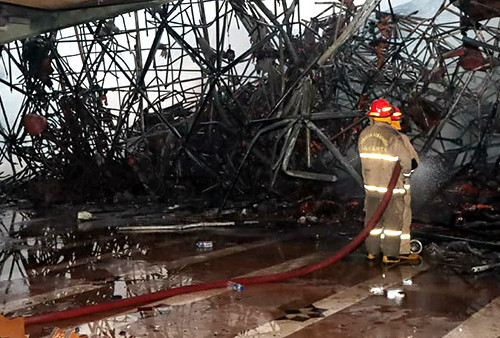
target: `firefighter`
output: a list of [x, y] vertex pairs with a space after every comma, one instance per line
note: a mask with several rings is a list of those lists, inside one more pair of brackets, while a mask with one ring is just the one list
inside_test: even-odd
[[387, 264], [399, 262], [401, 258], [410, 259], [416, 259], [419, 255], [412, 255], [405, 251], [400, 252], [402, 242], [409, 241], [409, 234], [403, 234], [405, 203], [405, 197], [409, 188], [405, 183], [406, 178], [416, 166], [418, 158], [410, 143], [406, 144], [401, 133], [391, 125], [391, 117], [395, 111], [393, 106], [384, 99], [377, 99], [372, 104], [367, 114], [371, 121], [370, 125], [362, 131], [359, 137], [358, 148], [361, 160], [365, 192], [365, 226], [380, 203], [389, 183], [396, 162], [399, 162], [402, 168], [400, 176], [393, 191], [393, 195], [384, 213], [375, 227], [370, 233], [365, 242], [369, 260], [373, 260], [382, 254], [382, 261]]
[[394, 110], [391, 116], [391, 126], [399, 131], [404, 143], [412, 158], [412, 170], [407, 174], [403, 174], [404, 178], [403, 182], [407, 189], [404, 199], [403, 224], [400, 247], [400, 255], [405, 256], [410, 255], [410, 228], [412, 219], [411, 202], [411, 194], [410, 177], [413, 172], [419, 163], [419, 158], [407, 135], [401, 132], [401, 123], [402, 113], [398, 107], [394, 106]]

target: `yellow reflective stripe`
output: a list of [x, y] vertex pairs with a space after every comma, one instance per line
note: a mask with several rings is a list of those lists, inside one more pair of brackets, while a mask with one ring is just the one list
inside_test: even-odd
[[409, 184], [405, 184], [404, 187], [404, 189], [409, 190], [411, 186]]
[[375, 186], [368, 185], [364, 185], [365, 189], [369, 191], [374, 191], [384, 193], [388, 190], [386, 189], [388, 188]]
[[408, 178], [409, 177], [411, 176], [411, 173], [405, 174], [407, 173], [403, 173], [403, 176]]
[[[368, 185], [364, 185], [364, 188], [369, 191], [373, 191], [383, 193], [387, 192], [387, 188], [385, 187], [376, 186]], [[400, 189], [393, 189], [393, 194], [403, 194], [407, 191], [403, 188], [398, 188]]]
[[383, 229], [374, 229], [370, 231], [370, 235], [378, 236], [379, 235], [382, 233]]
[[386, 230], [384, 230], [384, 234], [388, 236], [400, 236], [402, 235], [402, 231]]
[[382, 233], [380, 236], [381, 239], [384, 239], [385, 238], [385, 234]]
[[388, 154], [372, 153], [360, 153], [360, 157], [362, 158], [375, 159], [385, 160], [388, 161], [395, 162], [399, 160], [399, 157], [395, 156], [392, 156]]
[[407, 240], [411, 239], [411, 238], [410, 234], [402, 234], [400, 237], [401, 240]]

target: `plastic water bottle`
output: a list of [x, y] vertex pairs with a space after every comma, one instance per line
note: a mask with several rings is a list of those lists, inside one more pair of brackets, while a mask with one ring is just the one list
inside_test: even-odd
[[213, 241], [200, 241], [196, 243], [196, 247], [202, 249], [206, 249], [213, 248]]
[[236, 292], [240, 292], [244, 290], [244, 286], [240, 284], [233, 282], [229, 281], [227, 284], [228, 288], [231, 289]]

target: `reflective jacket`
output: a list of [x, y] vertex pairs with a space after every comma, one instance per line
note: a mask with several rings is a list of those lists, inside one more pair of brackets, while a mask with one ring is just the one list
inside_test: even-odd
[[415, 167], [419, 160], [416, 152], [406, 135], [402, 134], [386, 123], [376, 121], [364, 129], [359, 136], [358, 147], [361, 160], [365, 191], [369, 194], [374, 194], [382, 196], [386, 191], [396, 162], [399, 161], [402, 168], [401, 174], [393, 193], [394, 195], [399, 194], [404, 195], [410, 188], [406, 181]]

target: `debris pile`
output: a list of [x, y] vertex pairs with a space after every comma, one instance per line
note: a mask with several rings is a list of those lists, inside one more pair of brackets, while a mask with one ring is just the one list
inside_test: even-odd
[[446, 181], [418, 183], [424, 189], [426, 202], [442, 198], [441, 194], [459, 178], [483, 177], [498, 195], [500, 184], [497, 173], [500, 166], [498, 102], [498, 28], [491, 19], [498, 17], [498, 6], [491, 1], [482, 1], [480, 7], [457, 2], [443, 2], [428, 19], [417, 13], [402, 13], [397, 7], [382, 11], [377, 0], [371, 0], [358, 7], [350, 1], [334, 1], [315, 17], [302, 19], [299, 1], [283, 1], [271, 9], [261, 2], [229, 0], [223, 4], [179, 2], [145, 10], [133, 20], [126, 20], [130, 14], [45, 34], [3, 46], [1, 55], [6, 76], [0, 85], [4, 103], [9, 95], [22, 98], [12, 107], [1, 106], [0, 128], [1, 192], [20, 193], [38, 202], [83, 201], [94, 198], [115, 203], [137, 199], [178, 201], [200, 198], [221, 206], [233, 200], [263, 200], [272, 196], [283, 201], [304, 199], [313, 189], [315, 197], [333, 200], [362, 196], [356, 149], [357, 135], [367, 122], [363, 115], [371, 100], [383, 95], [405, 112], [404, 126], [423, 158], [439, 158], [447, 173]]
[[438, 263], [443, 266], [452, 269], [457, 272], [469, 274], [472, 273], [479, 273], [500, 267], [500, 255], [496, 252], [483, 248], [481, 249], [472, 247], [467, 241], [454, 241], [446, 243], [440, 244], [432, 242], [426, 246], [424, 251], [427, 257], [431, 259], [431, 262]]

